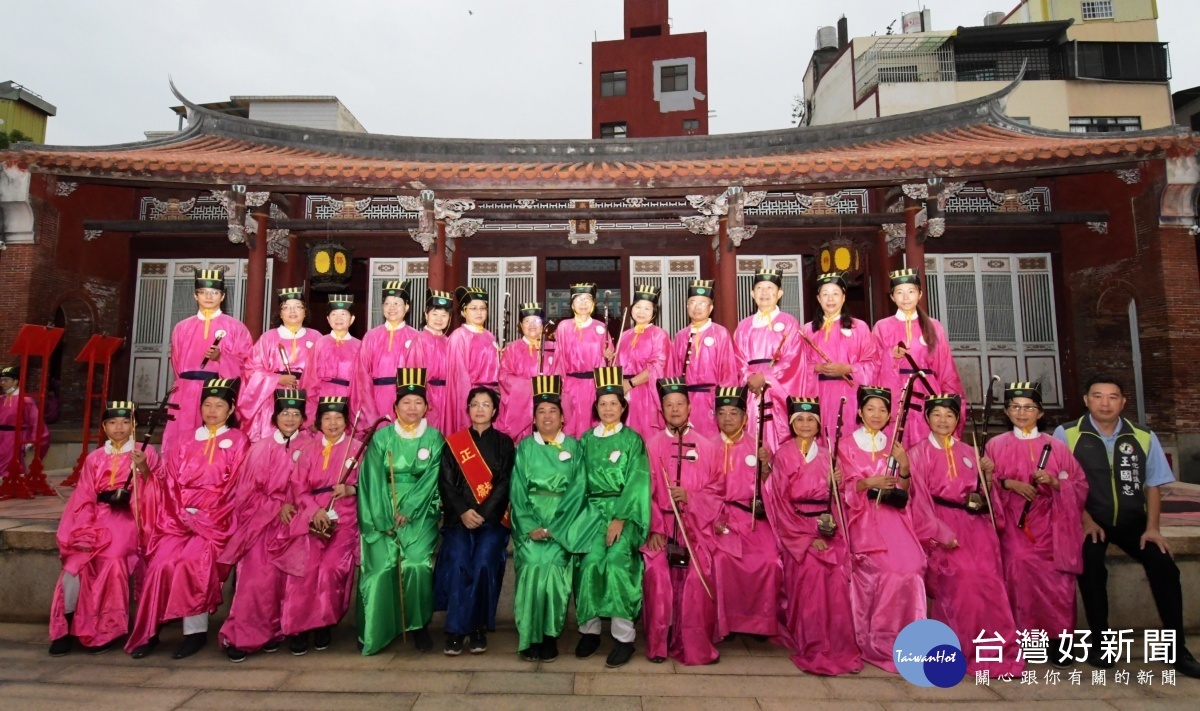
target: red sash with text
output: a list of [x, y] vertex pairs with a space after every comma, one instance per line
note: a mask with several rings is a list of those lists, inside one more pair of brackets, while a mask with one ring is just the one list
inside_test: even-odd
[[[483, 504], [493, 491], [493, 474], [481, 454], [468, 428], [447, 436], [446, 441], [467, 482], [473, 496], [477, 504]], [[501, 524], [511, 529], [510, 510], [507, 506]]]

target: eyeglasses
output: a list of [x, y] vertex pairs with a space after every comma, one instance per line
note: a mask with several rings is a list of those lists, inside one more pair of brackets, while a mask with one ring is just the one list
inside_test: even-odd
[[212, 297], [214, 298], [223, 295], [221, 291], [214, 289], [205, 288], [196, 290], [195, 293], [197, 296]]
[[485, 312], [488, 310], [486, 306], [469, 306], [464, 310], [472, 312]]
[[1023, 406], [1015, 405], [1011, 405], [1007, 408], [1013, 412], [1037, 412], [1040, 408], [1035, 405], [1027, 405]]

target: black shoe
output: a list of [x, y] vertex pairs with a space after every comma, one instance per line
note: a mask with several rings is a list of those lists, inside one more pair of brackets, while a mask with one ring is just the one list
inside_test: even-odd
[[262, 651], [265, 653], [269, 654], [277, 652], [280, 648], [281, 644], [281, 641], [272, 641], [263, 646]]
[[582, 634], [575, 651], [575, 654], [578, 659], [587, 659], [594, 655], [599, 648], [601, 639], [599, 634]]
[[463, 636], [455, 634], [446, 634], [443, 651], [446, 656], [459, 656], [463, 651]]
[[133, 659], [142, 659], [149, 655], [157, 646], [160, 643], [157, 634], [149, 639], [146, 643], [135, 648], [131, 654]]
[[540, 654], [538, 646], [534, 645], [520, 651], [520, 655], [523, 660], [529, 662], [537, 662], [540, 658]]
[[667, 658], [663, 656], [657, 656], [649, 658], [649, 662], [657, 664], [661, 664], [665, 662]]
[[488, 650], [486, 632], [483, 630], [479, 630], [470, 634], [469, 650], [471, 654], [482, 654]]
[[1174, 666], [1176, 670], [1186, 676], [1196, 678], [1200, 678], [1200, 662], [1198, 662], [1186, 647], [1181, 647], [1178, 652], [1177, 660]]
[[332, 639], [332, 627], [323, 627], [314, 631], [313, 645], [317, 651], [327, 650], [330, 647]]
[[115, 645], [115, 641], [111, 641], [105, 644], [93, 647], [84, 648], [90, 655], [98, 655], [103, 654], [112, 649]]
[[611, 668], [617, 668], [626, 664], [633, 655], [635, 648], [633, 644], [618, 641], [615, 646], [606, 659], [606, 667]]
[[172, 659], [183, 659], [192, 656], [203, 648], [207, 643], [207, 633], [195, 633], [186, 635], [183, 642], [172, 655]]
[[707, 663], [709, 665], [714, 665], [719, 664], [720, 660], [720, 656], [718, 653], [718, 656], [714, 658], [714, 659]]
[[1087, 657], [1087, 663], [1092, 666], [1101, 669], [1108, 669], [1114, 667], [1114, 662], [1104, 658], [1101, 652], [1098, 648], [1094, 647], [1089, 650]]
[[235, 647], [229, 647], [227, 650], [228, 659], [232, 662], [237, 663], [243, 662], [248, 656], [246, 652]]
[[68, 634], [53, 640], [49, 648], [49, 654], [53, 657], [59, 657], [64, 656], [71, 651], [71, 636]]
[[557, 637], [549, 636], [545, 636], [540, 647], [540, 660], [547, 662], [553, 662], [558, 656], [559, 652], [557, 644]]
[[766, 643], [770, 640], [767, 635], [754, 634], [750, 636], [757, 642], [762, 643]]
[[412, 635], [415, 647], [419, 652], [426, 653], [432, 650], [433, 646], [433, 642], [427, 628], [423, 627], [413, 631]]
[[306, 632], [292, 637], [289, 647], [291, 654], [295, 656], [302, 656], [306, 654], [309, 648], [308, 633]]

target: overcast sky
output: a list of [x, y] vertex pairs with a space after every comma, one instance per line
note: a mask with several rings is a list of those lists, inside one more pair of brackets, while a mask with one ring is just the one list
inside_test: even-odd
[[[590, 42], [622, 37], [622, 0], [496, 0], [290, 1], [217, 0], [189, 3], [142, 0], [95, 2], [43, 1], [6, 4], [0, 16], [0, 81], [14, 79], [58, 107], [58, 115], [50, 120], [47, 143], [93, 145], [141, 140], [143, 131], [175, 129], [168, 73], [187, 97], [196, 102], [221, 101], [232, 95], [336, 94], [369, 131], [403, 135], [500, 138], [570, 138], [590, 135]], [[723, 133], [788, 127], [793, 96], [799, 93], [817, 28], [848, 16], [851, 37], [880, 33], [918, 2], [890, 0], [672, 0], [670, 9], [674, 33], [708, 31], [711, 133]], [[1174, 91], [1200, 84], [1200, 45], [1193, 40], [1200, 25], [1200, 1], [1158, 0], [1160, 39], [1171, 43]], [[927, 0], [935, 30], [981, 24], [986, 11], [1012, 9], [1018, 0]]]

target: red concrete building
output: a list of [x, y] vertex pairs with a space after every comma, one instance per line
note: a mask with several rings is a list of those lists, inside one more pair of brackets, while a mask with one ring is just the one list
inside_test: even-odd
[[624, 0], [624, 36], [621, 40], [599, 41], [592, 43], [592, 138], [644, 138], [708, 134], [707, 65], [707, 34], [703, 32], [672, 35], [669, 23], [668, 0]]

